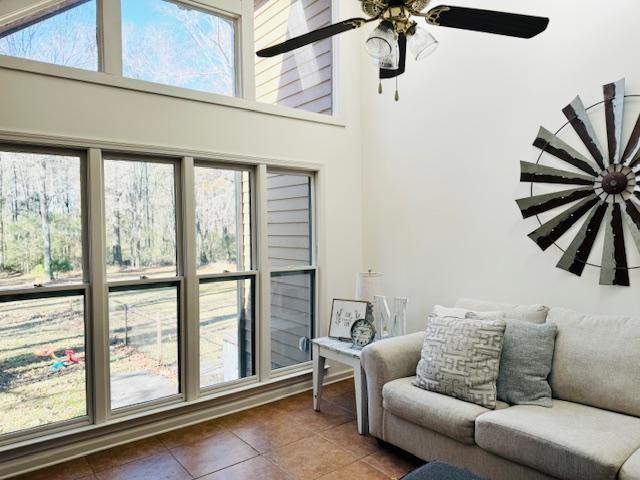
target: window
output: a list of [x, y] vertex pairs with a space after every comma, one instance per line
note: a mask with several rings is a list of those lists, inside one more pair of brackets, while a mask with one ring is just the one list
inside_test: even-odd
[[109, 287], [109, 324], [111, 409], [133, 406], [178, 394], [180, 390], [179, 367], [179, 297], [180, 281], [177, 268], [176, 227], [176, 164], [171, 161], [155, 161], [109, 157], [104, 160], [105, 219], [107, 279]]
[[251, 170], [223, 168], [203, 163], [195, 166], [195, 222], [197, 253], [197, 269], [199, 284], [200, 387], [205, 388], [254, 375], [254, 294], [255, 272], [251, 271], [252, 262]]
[[[317, 279], [314, 238], [314, 174], [188, 156], [170, 157], [166, 151], [143, 154], [84, 147], [83, 151], [0, 144], [0, 406], [0, 448], [10, 448], [23, 441], [46, 440], [82, 426], [111, 426], [134, 417], [188, 405], [193, 406], [241, 388], [260, 385], [283, 374], [309, 367], [310, 341], [316, 329]], [[267, 229], [256, 230], [256, 211], [265, 212]], [[258, 257], [256, 245], [266, 245]]]
[[3, 148], [0, 152], [0, 405], [0, 435], [72, 421], [86, 421], [88, 413], [85, 324], [85, 300], [83, 231], [83, 160], [79, 155], [49, 151], [11, 151]]
[[[332, 39], [326, 39], [285, 54], [270, 58], [256, 58], [255, 69], [256, 99], [262, 102], [287, 106], [317, 113], [332, 114]], [[328, 25], [332, 22], [331, 0], [295, 0], [284, 2], [280, 0], [254, 0], [254, 35], [256, 50], [284, 41], [288, 39]]]
[[290, 366], [310, 360], [310, 340], [314, 335], [315, 287], [315, 270], [313, 266], [312, 217], [312, 184], [310, 175], [271, 172], [267, 176], [268, 218], [268, 252], [271, 275], [271, 340], [272, 368], [276, 369]]
[[0, 25], [0, 54], [40, 61], [60, 65], [90, 70], [98, 71], [98, 54], [96, 0], [78, 0], [74, 1], [57, 2], [59, 5], [20, 17], [4, 25]]
[[124, 287], [111, 287], [109, 293], [109, 323], [111, 390], [111, 408], [116, 409], [149, 402], [179, 393], [178, 350], [178, 288], [172, 284], [128, 286]]
[[183, 3], [161, 0], [122, 0], [123, 73], [125, 77], [144, 80], [191, 89], [231, 96], [236, 95], [235, 52], [235, 23], [232, 19], [191, 7]]

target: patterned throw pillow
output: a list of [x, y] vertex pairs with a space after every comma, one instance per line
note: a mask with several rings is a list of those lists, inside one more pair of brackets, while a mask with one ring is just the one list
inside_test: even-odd
[[421, 357], [417, 367], [414, 385], [421, 388], [443, 394], [492, 409], [496, 407], [496, 387], [506, 322], [502, 320], [474, 320], [470, 319], [463, 321], [456, 319], [431, 316], [428, 321]]

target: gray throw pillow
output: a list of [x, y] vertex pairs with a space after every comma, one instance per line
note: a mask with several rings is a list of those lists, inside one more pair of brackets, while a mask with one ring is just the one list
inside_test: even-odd
[[552, 406], [552, 390], [547, 380], [551, 370], [557, 329], [555, 324], [536, 324], [515, 320], [507, 320], [497, 385], [497, 398], [510, 404], [527, 405]]
[[496, 385], [505, 328], [506, 324], [504, 320], [463, 320], [431, 316], [428, 320], [425, 339], [416, 372], [415, 386], [477, 404], [493, 410], [496, 405]]

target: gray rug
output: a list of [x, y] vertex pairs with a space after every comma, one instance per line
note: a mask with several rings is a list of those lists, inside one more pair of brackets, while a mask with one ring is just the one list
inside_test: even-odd
[[438, 461], [433, 461], [411, 472], [402, 478], [402, 480], [485, 480], [466, 470]]

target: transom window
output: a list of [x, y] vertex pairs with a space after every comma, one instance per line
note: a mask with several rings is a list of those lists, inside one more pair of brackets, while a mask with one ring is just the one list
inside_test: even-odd
[[[330, 24], [332, 20], [332, 0], [293, 0], [284, 3], [280, 0], [254, 0], [253, 4], [236, 0], [51, 0], [18, 7], [19, 1], [5, 5], [0, 1], [0, 55], [108, 74], [126, 78], [126, 84], [120, 79], [116, 84], [134, 89], [172, 95], [185, 97], [201, 99], [200, 93], [232, 97], [330, 115], [333, 111], [333, 39], [327, 39], [274, 58], [258, 58], [254, 51]], [[86, 76], [67, 71], [64, 75], [86, 80]], [[95, 79], [109, 84], [112, 77], [101, 75]], [[226, 101], [210, 96], [212, 103]], [[20, 64], [21, 68], [29, 69], [29, 65]], [[60, 71], [51, 67], [50, 74]]]

